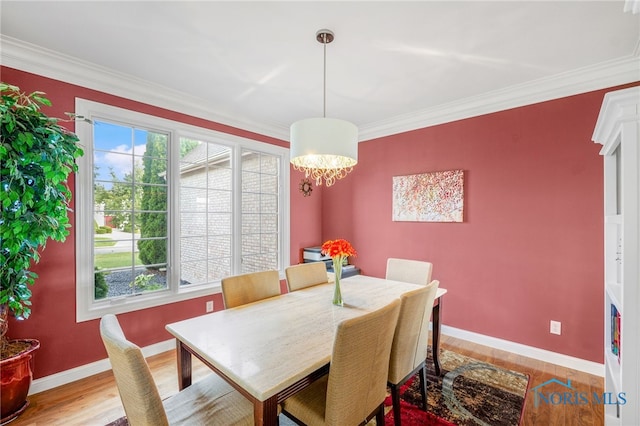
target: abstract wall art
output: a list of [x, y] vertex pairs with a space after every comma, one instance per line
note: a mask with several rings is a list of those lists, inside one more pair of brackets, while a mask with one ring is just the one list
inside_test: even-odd
[[393, 213], [393, 221], [442, 222], [463, 222], [463, 214], [464, 194], [463, 189], [464, 177], [463, 170], [449, 170], [419, 174], [393, 177], [393, 200], [392, 205]]

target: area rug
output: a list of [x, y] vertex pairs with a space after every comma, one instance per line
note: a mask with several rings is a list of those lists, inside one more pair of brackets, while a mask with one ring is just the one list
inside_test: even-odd
[[[457, 425], [462, 426], [516, 426], [520, 424], [530, 377], [521, 373], [505, 369], [446, 350], [441, 350], [440, 357], [442, 368], [442, 377], [436, 377], [431, 359], [427, 363], [428, 371], [427, 376], [428, 408], [427, 412], [421, 411], [421, 399], [418, 379], [411, 380], [401, 388], [402, 426], [434, 425], [445, 426]], [[385, 425], [394, 425], [391, 397], [389, 395], [385, 402]]]

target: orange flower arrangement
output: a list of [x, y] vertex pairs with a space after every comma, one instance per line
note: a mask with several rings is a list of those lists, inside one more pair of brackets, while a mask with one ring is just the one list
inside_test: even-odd
[[342, 259], [351, 256], [357, 256], [357, 252], [353, 247], [347, 240], [343, 239], [337, 239], [335, 240], [329, 240], [324, 243], [321, 248], [321, 254], [327, 255], [334, 259], [334, 262], [336, 257], [340, 257]]
[[337, 239], [335, 240], [329, 240], [324, 243], [321, 248], [321, 254], [330, 256], [333, 260], [333, 265], [335, 273], [335, 281], [333, 303], [335, 305], [344, 306], [341, 293], [340, 284], [343, 262], [350, 256], [357, 256], [357, 252], [347, 240], [343, 239]]

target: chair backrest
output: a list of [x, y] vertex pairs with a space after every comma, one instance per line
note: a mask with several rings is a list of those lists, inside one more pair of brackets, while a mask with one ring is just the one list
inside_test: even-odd
[[393, 258], [389, 258], [387, 262], [386, 275], [386, 279], [416, 284], [425, 285], [431, 282], [432, 268], [432, 264], [429, 262], [414, 260]]
[[285, 269], [288, 291], [295, 291], [304, 288], [321, 284], [328, 283], [328, 277], [326, 267], [324, 262], [313, 262], [309, 263], [304, 263], [292, 266]]
[[280, 281], [278, 271], [270, 270], [227, 277], [221, 280], [221, 285], [224, 304], [226, 308], [231, 308], [267, 298], [281, 294], [280, 289]]
[[157, 388], [147, 363], [139, 347], [127, 340], [116, 317], [111, 314], [107, 314], [100, 320], [100, 333], [108, 355], [121, 399], [130, 426], [147, 425], [168, 425], [167, 417]]
[[437, 290], [440, 282], [435, 280], [425, 287], [408, 292], [401, 296], [401, 307], [392, 346], [389, 366], [388, 381], [394, 384], [399, 384], [404, 379], [426, 359], [427, 353], [430, 318]]
[[392, 342], [401, 302], [397, 299], [382, 308], [362, 316], [346, 320], [339, 324], [335, 336], [327, 387], [325, 418], [325, 425], [358, 425], [383, 402], [386, 396], [387, 373]]

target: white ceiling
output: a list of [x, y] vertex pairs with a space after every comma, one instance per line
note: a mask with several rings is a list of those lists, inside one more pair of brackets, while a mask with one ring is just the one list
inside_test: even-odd
[[480, 1], [272, 2], [212, 1], [190, 2], [0, 1], [3, 64], [163, 106], [183, 105], [182, 111], [288, 140], [288, 127], [296, 120], [322, 115], [323, 46], [314, 39], [317, 29], [328, 28], [335, 32], [336, 40], [327, 46], [327, 116], [349, 120], [360, 126], [362, 139], [538, 101], [640, 80], [640, 15], [625, 11], [625, 1]]

